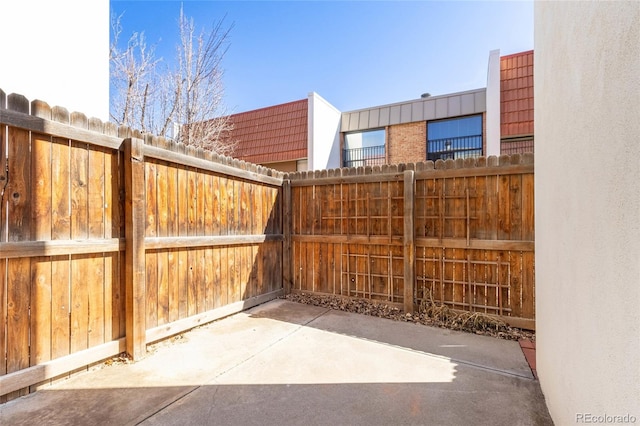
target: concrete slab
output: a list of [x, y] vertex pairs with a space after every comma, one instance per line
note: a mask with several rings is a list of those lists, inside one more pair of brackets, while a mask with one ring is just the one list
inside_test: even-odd
[[517, 341], [510, 341], [451, 330], [425, 326], [419, 324], [399, 322], [380, 318], [372, 318], [362, 315], [353, 315], [349, 313], [340, 311], [331, 311], [312, 322], [310, 326], [324, 330], [406, 348], [451, 359], [454, 361], [533, 379], [533, 375], [527, 363], [523, 361], [522, 351]]
[[543, 425], [551, 423], [538, 383], [530, 378], [530, 371], [518, 343], [341, 312], [278, 300], [183, 334], [183, 338], [154, 346], [152, 353], [138, 363], [114, 365], [76, 376], [43, 390], [0, 406], [0, 424], [27, 425], [142, 424], [146, 425], [223, 424], [251, 425], [336, 424]]

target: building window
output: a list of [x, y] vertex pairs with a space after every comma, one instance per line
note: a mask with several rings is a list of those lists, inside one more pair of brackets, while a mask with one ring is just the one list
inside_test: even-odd
[[382, 129], [357, 132], [346, 133], [344, 137], [343, 162], [343, 167], [355, 167], [369, 165], [380, 165], [385, 164], [386, 160], [385, 149], [385, 130]]
[[482, 115], [475, 115], [466, 117], [434, 121], [430, 121], [427, 125], [427, 159], [434, 161], [438, 159], [452, 159], [482, 156]]

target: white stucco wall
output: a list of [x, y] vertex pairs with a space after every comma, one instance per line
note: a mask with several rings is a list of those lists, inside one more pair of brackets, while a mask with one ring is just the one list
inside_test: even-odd
[[341, 112], [316, 93], [313, 92], [308, 95], [308, 170], [318, 170], [336, 168], [340, 167], [340, 143], [339, 136], [341, 117]]
[[22, 94], [30, 100], [40, 99], [52, 106], [56, 105], [107, 121], [109, 106], [109, 0], [21, 0], [3, 2], [1, 8], [2, 23], [0, 29], [2, 64], [0, 68], [0, 87], [6, 94], [15, 93]]
[[500, 49], [490, 51], [489, 55], [487, 75], [486, 104], [486, 151], [485, 156], [500, 156], [500, 134], [501, 130], [500, 125], [500, 60]]
[[535, 3], [535, 117], [536, 155], [535, 168], [537, 369], [542, 390], [555, 423], [561, 425], [586, 423], [586, 415], [598, 416], [596, 423], [626, 415], [634, 416], [637, 425], [640, 421], [640, 2], [540, 2]]

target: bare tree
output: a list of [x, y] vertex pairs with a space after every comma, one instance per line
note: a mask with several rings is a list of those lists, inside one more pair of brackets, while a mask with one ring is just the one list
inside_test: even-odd
[[194, 145], [223, 154], [230, 154], [234, 147], [227, 142], [222, 142], [221, 136], [232, 129], [223, 100], [224, 94], [222, 60], [227, 51], [230, 28], [223, 28], [224, 20], [218, 21], [207, 34], [203, 31], [197, 34], [193, 19], [185, 16], [181, 6], [179, 21], [180, 44], [178, 48], [178, 67], [172, 79], [174, 83], [173, 91], [176, 101], [176, 121], [183, 124], [180, 140], [187, 145]]
[[235, 146], [228, 134], [232, 127], [223, 99], [224, 95], [222, 60], [228, 49], [231, 27], [225, 28], [223, 19], [215, 23], [210, 31], [197, 31], [193, 19], [186, 17], [181, 6], [178, 22], [179, 43], [176, 50], [176, 65], [171, 68], [161, 61], [155, 59], [153, 49], [147, 48], [143, 33], [134, 33], [123, 52], [117, 49], [118, 38], [121, 32], [120, 17], [112, 20], [114, 38], [111, 50], [111, 71], [112, 85], [118, 93], [113, 97], [111, 118], [119, 124], [124, 124], [161, 136], [169, 137], [187, 145], [192, 145], [226, 155], [231, 155]]
[[123, 15], [113, 16], [111, 21], [113, 37], [110, 47], [110, 77], [112, 86], [115, 90], [111, 98], [110, 115], [112, 120], [121, 125], [126, 125], [145, 132], [149, 131], [150, 122], [145, 120], [147, 105], [153, 97], [149, 92], [153, 82], [152, 77], [159, 60], [155, 59], [154, 49], [147, 47], [144, 33], [134, 32], [127, 42], [126, 48], [122, 50], [117, 46], [122, 32], [121, 20]]

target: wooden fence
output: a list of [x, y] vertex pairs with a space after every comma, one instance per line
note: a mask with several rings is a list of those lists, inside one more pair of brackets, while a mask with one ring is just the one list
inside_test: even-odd
[[138, 359], [150, 343], [274, 298], [289, 290], [331, 294], [401, 304], [407, 312], [426, 299], [444, 303], [455, 309], [484, 312], [501, 316], [513, 325], [534, 329], [534, 274], [533, 159], [531, 155], [456, 160], [299, 173], [289, 175], [134, 132], [57, 107], [0, 92], [0, 402], [23, 395], [56, 378], [125, 351]]
[[5, 96], [0, 90], [0, 395], [0, 403], [24, 394], [51, 379], [126, 351], [136, 358], [144, 353], [146, 344], [282, 295], [282, 173], [149, 137], [75, 113], [16, 95]]
[[291, 228], [291, 262], [286, 279], [293, 290], [362, 298], [400, 304], [409, 312], [425, 300], [442, 303], [454, 309], [486, 313], [500, 316], [512, 325], [534, 329], [534, 176], [533, 155], [511, 156], [452, 160], [393, 166], [384, 166], [297, 173], [288, 176], [292, 205]]

